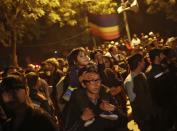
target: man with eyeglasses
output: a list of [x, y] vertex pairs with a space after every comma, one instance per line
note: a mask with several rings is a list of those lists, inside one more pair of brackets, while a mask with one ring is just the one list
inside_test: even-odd
[[[106, 92], [105, 88], [102, 87], [99, 73], [94, 69], [89, 67], [89, 68], [86, 67], [80, 71], [79, 76], [80, 81], [83, 88], [76, 90], [72, 95], [69, 103], [67, 109], [65, 119], [65, 127], [66, 131], [95, 131], [112, 130], [116, 131], [118, 127], [119, 125], [120, 127], [120, 121], [118, 113], [116, 107], [114, 106], [114, 102], [110, 94]], [[112, 117], [102, 117], [102, 112], [112, 112]]]

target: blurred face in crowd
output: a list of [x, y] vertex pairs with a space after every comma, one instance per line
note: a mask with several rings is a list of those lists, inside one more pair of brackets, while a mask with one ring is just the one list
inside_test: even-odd
[[43, 69], [46, 71], [48, 71], [48, 63], [46, 63], [43, 65]]
[[105, 47], [105, 45], [101, 45], [102, 49], [106, 48]]
[[144, 33], [141, 33], [142, 38], [144, 35]]
[[132, 36], [135, 38], [137, 38], [137, 35], [135, 34]]
[[145, 63], [143, 58], [142, 61], [139, 62], [139, 67], [141, 70], [142, 71], [143, 71], [145, 67]]
[[89, 63], [89, 59], [87, 55], [83, 52], [82, 51], [80, 52], [79, 53], [77, 57], [77, 64], [81, 67], [87, 65]]
[[27, 94], [25, 89], [10, 89], [12, 90], [5, 91], [1, 94], [2, 98], [3, 101], [7, 109], [12, 110], [10, 111], [15, 111], [19, 109], [19, 106], [20, 108], [22, 104], [23, 106], [26, 102], [26, 100]]
[[65, 65], [65, 61], [63, 60], [57, 62], [59, 62], [59, 67], [62, 69]]
[[31, 64], [28, 65], [26, 70], [31, 71], [35, 71], [35, 65]]
[[10, 74], [17, 72], [17, 69], [15, 68], [10, 68], [7, 73]]
[[164, 60], [165, 56], [163, 53], [159, 53], [161, 54], [155, 57], [155, 62], [159, 64]]
[[51, 71], [55, 70], [55, 66], [50, 63], [47, 63], [46, 65], [46, 69], [47, 71]]
[[113, 47], [111, 52], [113, 55], [117, 55], [118, 51], [116, 47]]
[[97, 73], [93, 72], [88, 72], [90, 73], [85, 73], [84, 80], [83, 81], [85, 85], [86, 89], [87, 87], [87, 92], [91, 94], [95, 94], [95, 95], [99, 94], [100, 89], [101, 85], [101, 82], [100, 77]]
[[103, 61], [104, 59], [105, 68], [110, 68], [111, 66], [111, 64], [108, 58], [104, 58]]

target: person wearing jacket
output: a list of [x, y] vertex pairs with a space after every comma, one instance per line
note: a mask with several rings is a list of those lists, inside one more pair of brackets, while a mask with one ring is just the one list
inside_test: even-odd
[[[105, 88], [101, 87], [101, 82], [99, 74], [95, 69], [91, 68], [86, 68], [81, 71], [82, 72], [79, 78], [83, 87], [75, 91], [74, 91], [68, 104], [67, 112], [65, 116], [65, 130], [68, 131], [99, 131], [110, 130], [115, 131], [123, 124], [123, 118], [119, 115], [111, 95], [107, 93], [106, 94]], [[107, 112], [108, 114], [103, 113], [103, 112]], [[123, 125], [126, 126], [126, 124]]]

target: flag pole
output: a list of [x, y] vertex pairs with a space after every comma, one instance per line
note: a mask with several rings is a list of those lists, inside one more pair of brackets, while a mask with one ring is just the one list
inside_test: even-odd
[[97, 48], [97, 45], [95, 37], [92, 35], [92, 39], [94, 46], [94, 48]]
[[[118, 14], [123, 13], [123, 17], [126, 30], [127, 36], [129, 41], [131, 41], [131, 37], [130, 32], [128, 20], [127, 13], [126, 11], [129, 10], [131, 10], [132, 7], [128, 7], [126, 7], [126, 2], [127, 4], [128, 0], [127, 1], [123, 0], [121, 0], [121, 5], [117, 10]], [[134, 6], [137, 4], [135, 2], [135, 5], [133, 5]], [[131, 6], [132, 6], [132, 5], [131, 3]], [[134, 4], [134, 1], [133, 3]]]
[[131, 42], [131, 38], [129, 26], [127, 15], [126, 11], [124, 11], [123, 14], [125, 26], [127, 35], [129, 42]]

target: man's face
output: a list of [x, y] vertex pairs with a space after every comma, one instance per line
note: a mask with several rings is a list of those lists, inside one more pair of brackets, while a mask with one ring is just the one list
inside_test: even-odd
[[55, 66], [50, 63], [47, 63], [47, 71], [53, 71], [55, 68]]
[[139, 62], [139, 65], [141, 69], [141, 71], [143, 71], [145, 67], [145, 63], [143, 58], [141, 62]]
[[155, 59], [159, 64], [164, 60], [165, 56], [163, 53], [160, 53], [159, 55], [155, 57]]
[[112, 54], [115, 55], [119, 52], [118, 51], [116, 47], [113, 47], [112, 50]]
[[88, 92], [92, 94], [99, 94], [99, 93], [101, 86], [101, 82], [100, 77], [97, 73], [91, 72], [89, 73], [85, 73], [84, 80], [83, 81]]
[[103, 61], [104, 59], [104, 63], [106, 68], [110, 68], [111, 64], [108, 58], [104, 58]]
[[24, 89], [14, 89], [16, 90], [11, 90], [5, 91], [1, 94], [2, 98], [3, 101], [6, 107], [11, 110], [15, 110], [19, 108], [20, 106], [21, 105], [25, 103], [26, 99], [26, 90]]
[[135, 34], [132, 36], [135, 38], [138, 36]]

